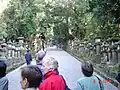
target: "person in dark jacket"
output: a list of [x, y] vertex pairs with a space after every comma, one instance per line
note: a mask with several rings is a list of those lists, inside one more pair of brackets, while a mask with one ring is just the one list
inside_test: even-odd
[[27, 65], [31, 64], [32, 58], [32, 54], [31, 56], [30, 50], [27, 50], [26, 55], [25, 53], [25, 57]]
[[120, 90], [120, 73], [118, 73], [118, 76], [117, 74], [116, 79], [118, 83], [118, 89]]
[[6, 70], [7, 66], [4, 61], [0, 61], [0, 90], [8, 90], [8, 80], [6, 76]]
[[40, 84], [39, 89], [40, 90], [66, 90], [66, 83], [61, 75], [57, 74], [57, 71], [55, 70], [58, 70], [58, 64], [57, 60], [56, 60], [52, 57], [45, 57], [45, 59], [44, 57], [42, 61], [42, 65], [41, 69], [44, 75], [44, 81]]

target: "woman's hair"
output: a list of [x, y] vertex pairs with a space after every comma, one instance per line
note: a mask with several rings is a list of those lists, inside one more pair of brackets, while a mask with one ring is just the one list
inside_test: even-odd
[[0, 59], [0, 77], [4, 77], [6, 74], [6, 70], [7, 66], [4, 61], [1, 61]]
[[31, 65], [21, 68], [22, 72], [21, 70], [21, 75], [24, 81], [25, 77], [26, 78], [28, 82], [29, 83], [27, 88], [33, 88], [31, 87], [35, 88], [39, 87], [39, 86], [42, 81], [42, 73], [38, 67], [36, 66]]
[[87, 77], [88, 77], [92, 76], [94, 69], [93, 70], [93, 65], [91, 63], [87, 62], [83, 62], [81, 67], [83, 74]]

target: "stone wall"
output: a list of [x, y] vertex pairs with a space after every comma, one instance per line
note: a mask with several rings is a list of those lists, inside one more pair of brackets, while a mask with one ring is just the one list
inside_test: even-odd
[[119, 49], [120, 43], [118, 42], [111, 43], [105, 42], [93, 42], [81, 41], [77, 39], [73, 40], [75, 41], [69, 41], [66, 51], [70, 53], [70, 54], [74, 56], [78, 59], [82, 61], [86, 60], [91, 62], [94, 66], [96, 68], [96, 72], [97, 72], [103, 76], [104, 77], [108, 79], [110, 79], [114, 82], [113, 83], [117, 84], [115, 78], [115, 77], [120, 70], [120, 47]]
[[9, 42], [5, 43], [4, 41], [0, 41], [0, 60], [6, 61], [5, 62], [7, 65], [7, 73], [16, 68], [25, 63], [24, 54], [25, 53], [25, 49], [22, 44], [17, 43], [13, 43]]

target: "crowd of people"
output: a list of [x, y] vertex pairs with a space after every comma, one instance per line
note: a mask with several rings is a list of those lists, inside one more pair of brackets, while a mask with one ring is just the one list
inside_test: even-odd
[[[59, 67], [59, 63], [58, 62], [54, 57], [50, 56], [46, 56], [47, 51], [38, 51], [36, 55], [36, 65], [31, 65], [32, 57], [30, 50], [27, 50], [26, 55], [25, 53], [25, 57], [27, 65], [27, 66], [21, 68], [21, 81], [20, 79], [21, 88], [24, 90], [71, 90], [67, 85], [65, 80], [63, 76], [59, 74], [58, 67]], [[93, 76], [94, 69], [93, 65], [89, 62], [83, 62], [81, 65], [81, 69], [84, 76], [85, 77], [80, 78], [76, 83], [77, 83], [77, 88], [76, 86], [75, 90], [104, 90], [104, 86], [103, 83], [100, 82], [100, 78], [98, 76], [94, 75]], [[8, 86], [9, 82], [6, 76], [6, 70], [7, 66], [4, 61], [0, 61], [0, 90], [8, 90]], [[118, 76], [116, 78], [117, 81], [120, 82], [120, 74], [118, 74]], [[119, 86], [118, 89], [120, 86], [120, 85], [117, 86]]]

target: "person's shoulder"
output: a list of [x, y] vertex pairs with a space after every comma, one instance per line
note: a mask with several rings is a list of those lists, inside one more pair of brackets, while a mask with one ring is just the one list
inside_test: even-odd
[[90, 81], [94, 81], [95, 79], [95, 82], [97, 78], [94, 77], [96, 76], [92, 76], [90, 77], [85, 77], [81, 78], [76, 82], [83, 84], [81, 83], [86, 83], [86, 84]]
[[9, 79], [5, 76], [0, 79], [1, 80], [7, 80]]
[[87, 79], [85, 78], [87, 77], [83, 77], [81, 78], [76, 81], [81, 82]]
[[[61, 83], [62, 79], [59, 75], [57, 75], [49, 77], [43, 81], [40, 85], [39, 89], [43, 90], [41, 89], [45, 88], [45, 90], [49, 90], [49, 88], [53, 87], [53, 85]], [[64, 81], [63, 80], [63, 82], [64, 82]], [[56, 82], [57, 82], [57, 83], [56, 84]]]
[[94, 77], [83, 77], [79, 79], [76, 81], [79, 83], [88, 83], [86, 82], [90, 80]]
[[9, 82], [7, 77], [5, 76], [1, 78], [0, 81], [1, 82]]
[[25, 52], [25, 56], [26, 55], [29, 53]]
[[43, 85], [46, 84], [50, 84], [55, 82], [56, 81], [62, 80], [63, 79], [59, 76], [61, 75], [53, 75], [55, 76], [51, 76], [45, 79], [42, 83]]
[[39, 89], [33, 88], [28, 88], [25, 90], [37, 90]]
[[49, 87], [51, 87], [52, 84], [51, 81], [50, 81], [47, 79], [46, 79], [40, 84], [39, 89], [43, 89]]
[[54, 75], [50, 77], [49, 76], [48, 80], [57, 81], [58, 81], [61, 80], [59, 81], [63, 80], [63, 76], [59, 75]]

